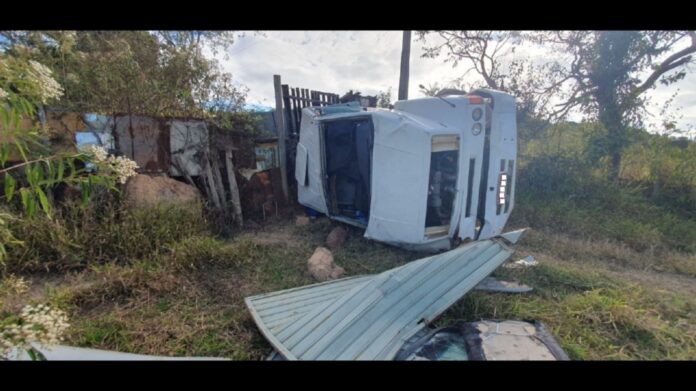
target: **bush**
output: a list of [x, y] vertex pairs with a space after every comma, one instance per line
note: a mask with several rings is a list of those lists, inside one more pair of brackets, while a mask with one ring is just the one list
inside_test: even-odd
[[178, 242], [206, 231], [206, 222], [200, 214], [200, 208], [187, 205], [164, 205], [151, 208], [125, 209], [112, 196], [102, 196], [100, 200], [82, 206], [76, 202], [68, 202], [57, 209], [51, 218], [41, 215], [30, 218], [17, 218], [10, 228], [13, 235], [24, 244], [9, 246], [8, 257], [5, 267], [9, 271], [63, 270], [83, 267], [88, 264], [114, 262], [128, 262], [140, 259], [152, 259], [162, 252], [168, 252]]
[[512, 222], [537, 228], [563, 232], [583, 237], [596, 238], [607, 238], [623, 242], [635, 249], [641, 251], [653, 248], [674, 249], [696, 253], [696, 222], [688, 216], [652, 203], [640, 193], [640, 189], [613, 183], [606, 180], [587, 164], [577, 159], [558, 156], [540, 156], [527, 159], [521, 163], [516, 191], [516, 203]]

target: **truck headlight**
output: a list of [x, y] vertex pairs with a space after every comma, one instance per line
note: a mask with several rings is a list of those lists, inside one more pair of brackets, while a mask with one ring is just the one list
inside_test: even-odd
[[481, 123], [476, 122], [472, 127], [472, 131], [473, 135], [477, 135], [481, 133], [482, 129], [482, 127]]
[[474, 121], [478, 121], [481, 119], [482, 115], [483, 112], [481, 108], [475, 108], [472, 112], [472, 117]]

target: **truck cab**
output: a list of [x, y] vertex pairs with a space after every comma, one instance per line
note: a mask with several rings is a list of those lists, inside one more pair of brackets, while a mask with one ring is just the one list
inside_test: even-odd
[[482, 240], [501, 234], [514, 205], [514, 191], [516, 168], [517, 135], [514, 96], [498, 91], [482, 89], [466, 94], [397, 101], [392, 109], [365, 109], [355, 105], [340, 105], [303, 108], [295, 169], [299, 203], [322, 213], [333, 219], [364, 228], [366, 238], [414, 250], [436, 251], [449, 249], [459, 241]]

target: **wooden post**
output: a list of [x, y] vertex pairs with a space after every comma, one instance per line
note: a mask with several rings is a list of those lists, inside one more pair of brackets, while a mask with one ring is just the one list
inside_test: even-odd
[[286, 131], [283, 108], [283, 101], [280, 75], [273, 75], [274, 84], [276, 105], [275, 115], [276, 113], [276, 123], [278, 131], [279, 152], [282, 186], [283, 193], [286, 203], [288, 199], [287, 162], [286, 155]]
[[208, 155], [204, 159], [205, 165], [206, 181], [209, 188], [209, 195], [215, 205], [218, 209], [222, 209], [222, 204], [219, 198], [218, 192], [217, 192], [210, 163]]
[[225, 189], [222, 180], [222, 175], [218, 161], [219, 159], [219, 154], [216, 149], [213, 156], [211, 157], [213, 178], [215, 182], [215, 185], [218, 191], [222, 206], [226, 209], [227, 207], [227, 198], [225, 193]]
[[243, 223], [243, 218], [238, 187], [234, 171], [233, 161], [232, 160], [233, 156], [231, 151], [229, 149], [225, 151], [225, 162], [228, 178], [230, 188], [231, 198], [233, 210], [235, 217], [236, 222], [239, 227], [242, 227]]
[[410, 47], [411, 39], [411, 31], [404, 31], [403, 36], [401, 62], [400, 76], [398, 96], [398, 100], [404, 100], [408, 99], [409, 70]]

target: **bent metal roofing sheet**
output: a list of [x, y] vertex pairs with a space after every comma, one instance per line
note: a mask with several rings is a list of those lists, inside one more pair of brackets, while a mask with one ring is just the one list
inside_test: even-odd
[[[249, 297], [245, 301], [262, 333], [285, 358], [292, 360], [392, 360], [403, 343], [453, 304], [505, 261], [513, 252], [500, 237], [470, 243], [444, 253], [421, 259], [376, 275], [352, 277], [334, 281]], [[513, 243], [520, 237], [515, 231], [502, 236]]]

